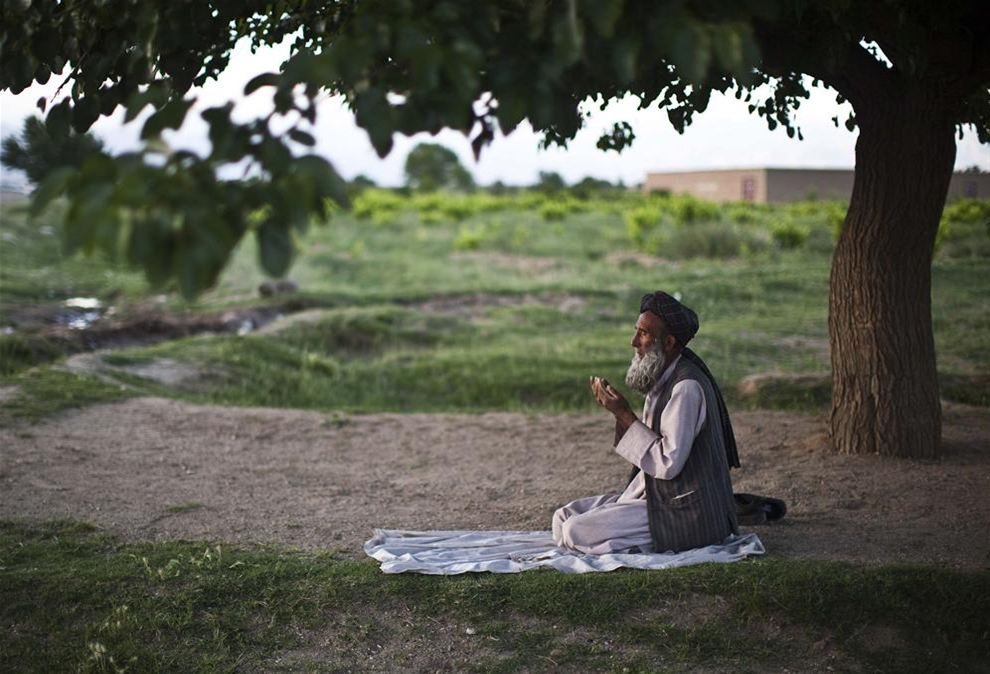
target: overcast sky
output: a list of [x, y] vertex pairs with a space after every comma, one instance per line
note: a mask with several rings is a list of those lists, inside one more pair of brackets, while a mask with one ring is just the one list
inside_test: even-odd
[[[798, 118], [805, 140], [790, 139], [781, 129], [771, 133], [761, 118], [748, 114], [745, 104], [730, 96], [714, 96], [708, 108], [681, 136], [669, 125], [665, 112], [655, 109], [637, 110], [638, 100], [631, 98], [612, 103], [604, 112], [596, 110], [586, 126], [566, 149], [539, 150], [539, 138], [525, 122], [509, 136], [498, 136], [475, 163], [468, 141], [461, 134], [449, 130], [431, 138], [427, 133], [409, 137], [397, 136], [393, 151], [387, 158], [379, 160], [364, 132], [355, 125], [353, 117], [339, 99], [331, 98], [322, 103], [315, 133], [318, 139], [317, 149], [348, 179], [362, 173], [382, 185], [402, 185], [405, 156], [414, 145], [424, 141], [439, 142], [455, 151], [479, 183], [531, 184], [540, 171], [556, 171], [571, 183], [588, 176], [637, 184], [651, 171], [730, 168], [762, 166], [852, 168], [856, 134], [834, 126], [832, 116], [844, 119], [849, 107], [836, 105], [834, 92], [817, 90], [800, 108]], [[245, 100], [241, 94], [244, 84], [256, 74], [277, 69], [288, 50], [283, 46], [259, 50], [253, 55], [244, 43], [238, 45], [227, 72], [198, 91], [199, 108], [237, 100], [237, 115], [244, 119], [265, 113], [271, 99], [261, 90]], [[0, 93], [0, 135], [18, 132], [25, 118], [37, 112], [35, 105], [40, 95], [52, 96], [62, 79], [54, 77], [44, 86], [35, 86], [17, 96]], [[114, 152], [136, 148], [141, 119], [125, 126], [119, 113], [96, 123], [92, 129]], [[978, 143], [975, 134], [969, 130], [958, 144], [956, 166], [958, 170], [975, 165], [990, 171], [990, 147]], [[602, 131], [623, 120], [632, 123], [637, 141], [621, 153], [600, 151], [594, 146]], [[205, 123], [192, 114], [180, 131], [165, 133], [170, 144], [202, 152], [208, 148]], [[5, 183], [17, 177], [4, 173]]]

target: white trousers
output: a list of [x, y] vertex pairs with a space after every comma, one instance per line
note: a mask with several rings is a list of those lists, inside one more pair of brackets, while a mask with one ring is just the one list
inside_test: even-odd
[[620, 500], [620, 494], [606, 494], [577, 499], [556, 510], [552, 520], [552, 532], [556, 546], [573, 549], [586, 554], [600, 554], [624, 552], [636, 546], [644, 553], [653, 552], [648, 522], [646, 499]]

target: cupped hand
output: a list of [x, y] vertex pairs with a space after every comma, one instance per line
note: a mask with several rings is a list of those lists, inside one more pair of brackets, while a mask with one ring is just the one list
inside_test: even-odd
[[593, 377], [590, 384], [592, 392], [597, 402], [611, 412], [617, 418], [627, 421], [635, 418], [630, 405], [623, 395], [614, 388], [605, 380], [597, 377]]

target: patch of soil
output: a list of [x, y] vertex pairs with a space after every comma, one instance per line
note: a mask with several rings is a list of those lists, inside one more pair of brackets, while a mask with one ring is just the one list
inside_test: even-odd
[[478, 633], [476, 628], [449, 615], [441, 615], [442, 620], [412, 610], [403, 600], [392, 598], [388, 604], [370, 604], [365, 613], [357, 615], [335, 611], [326, 616], [326, 623], [314, 630], [300, 630], [298, 636], [304, 645], [272, 654], [257, 664], [257, 672], [285, 671], [386, 672], [457, 673], [471, 670], [479, 660], [498, 661], [501, 657], [496, 639]]
[[493, 252], [458, 252], [450, 255], [449, 260], [454, 261], [469, 261], [478, 262], [495, 267], [530, 273], [540, 273], [560, 268], [563, 262], [558, 258], [527, 255], [517, 255]]
[[318, 324], [325, 319], [332, 313], [333, 309], [321, 308], [312, 308], [281, 317], [265, 325], [263, 325], [257, 330], [257, 334], [262, 335], [276, 335], [300, 327]]
[[209, 314], [174, 314], [163, 309], [147, 308], [134, 310], [123, 316], [108, 314], [90, 323], [83, 329], [75, 329], [59, 317], [60, 306], [34, 307], [31, 314], [22, 313], [12, 319], [19, 333], [27, 340], [40, 340], [56, 345], [60, 351], [68, 353], [153, 344], [168, 340], [208, 333], [244, 333], [253, 331], [291, 313], [304, 309], [306, 305], [302, 299], [296, 299], [279, 305], [252, 307]]
[[110, 383], [121, 384], [113, 375], [120, 373], [125, 373], [147, 379], [166, 386], [177, 387], [202, 377], [204, 372], [190, 365], [168, 358], [158, 358], [147, 362], [123, 365], [113, 365], [104, 361], [102, 356], [109, 351], [77, 354], [67, 359], [62, 367], [66, 370], [80, 374], [90, 374]]
[[756, 397], [768, 390], [777, 390], [787, 392], [795, 391], [808, 392], [814, 392], [824, 388], [830, 393], [831, 383], [831, 375], [814, 373], [808, 374], [783, 373], [779, 372], [766, 372], [748, 376], [740, 380], [736, 387], [737, 394], [741, 397], [746, 398]]
[[774, 343], [784, 348], [791, 349], [809, 350], [817, 355], [822, 359], [827, 361], [830, 357], [830, 345], [827, 339], [810, 337], [797, 335], [775, 338]]
[[[375, 527], [414, 529], [548, 529], [553, 509], [577, 497], [621, 489], [629, 466], [611, 450], [612, 429], [605, 414], [377, 414], [345, 417], [295, 410], [201, 406], [154, 398], [142, 398], [70, 412], [32, 426], [0, 428], [0, 517], [39, 520], [73, 518], [89, 521], [128, 540], [209, 539], [243, 543], [274, 543], [335, 550], [357, 559]], [[788, 501], [788, 515], [779, 523], [755, 528], [771, 555], [877, 563], [918, 563], [977, 570], [990, 564], [990, 410], [949, 404], [944, 413], [944, 458], [938, 462], [884, 459], [874, 456], [842, 456], [826, 453], [824, 420], [815, 416], [766, 411], [739, 412], [733, 416], [743, 467], [733, 473], [734, 490], [780, 497]], [[202, 503], [198, 509], [172, 508], [185, 503]]]
[[642, 252], [629, 250], [609, 253], [605, 257], [606, 261], [619, 266], [637, 266], [645, 268], [665, 268], [673, 270], [677, 270], [681, 268], [682, 264], [680, 262], [650, 255]]
[[[794, 400], [801, 400], [827, 407], [831, 399], [832, 386], [831, 373], [801, 373], [764, 372], [748, 376], [737, 382], [736, 391], [739, 398], [753, 400], [761, 407], [777, 407]], [[981, 406], [990, 405], [990, 374], [976, 373], [963, 374], [939, 373], [939, 387], [943, 401]]]

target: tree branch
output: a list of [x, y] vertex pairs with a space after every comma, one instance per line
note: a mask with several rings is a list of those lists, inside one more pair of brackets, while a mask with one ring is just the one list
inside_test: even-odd
[[846, 41], [837, 44], [837, 34], [823, 35], [818, 41], [810, 37], [811, 31], [797, 33], [783, 29], [778, 25], [757, 24], [754, 28], [762, 54], [762, 70], [768, 74], [778, 76], [799, 72], [821, 80], [854, 104], [875, 94], [876, 89], [888, 90], [893, 78], [890, 70], [880, 63], [857, 42]]
[[93, 46], [91, 44], [82, 55], [69, 74], [65, 77], [49, 100], [54, 101], [66, 83], [72, 79], [80, 70]]
[[855, 109], [857, 104], [869, 98], [875, 100], [878, 94], [885, 97], [892, 97], [896, 93], [893, 86], [896, 75], [893, 69], [889, 69], [858, 43], [846, 45], [836, 69], [836, 78], [843, 82], [846, 97], [853, 103]]

